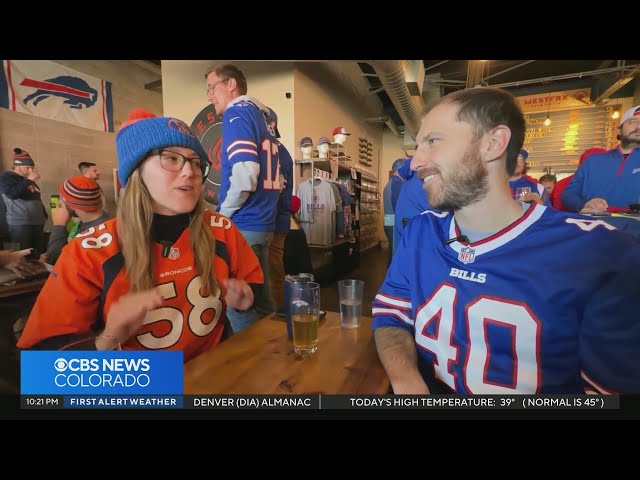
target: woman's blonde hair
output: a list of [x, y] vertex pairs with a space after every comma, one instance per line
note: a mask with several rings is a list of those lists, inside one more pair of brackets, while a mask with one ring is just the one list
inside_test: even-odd
[[[124, 258], [125, 268], [131, 282], [131, 292], [137, 292], [149, 289], [154, 287], [154, 273], [155, 266], [153, 262], [151, 230], [153, 217], [152, 198], [141, 177], [139, 169], [135, 169], [132, 173], [127, 182], [123, 195], [118, 204], [117, 217], [117, 227], [121, 252]], [[195, 267], [200, 276], [201, 282], [201, 294], [208, 295], [217, 287], [213, 265], [215, 242], [209, 227], [205, 222], [204, 216], [205, 206], [201, 196], [190, 216], [190, 242], [195, 261]]]

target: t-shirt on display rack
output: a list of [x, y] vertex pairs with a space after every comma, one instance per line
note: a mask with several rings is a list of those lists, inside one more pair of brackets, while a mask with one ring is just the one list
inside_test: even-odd
[[359, 228], [362, 173], [348, 165], [351, 159], [344, 154], [344, 146], [331, 143], [328, 157], [296, 160], [295, 164], [300, 166], [300, 177], [305, 170], [310, 172], [309, 176], [298, 184], [297, 194], [301, 201], [300, 217], [301, 227], [305, 232], [312, 256], [312, 261], [317, 280], [321, 283], [330, 282], [356, 268], [359, 264], [360, 242], [360, 233]]

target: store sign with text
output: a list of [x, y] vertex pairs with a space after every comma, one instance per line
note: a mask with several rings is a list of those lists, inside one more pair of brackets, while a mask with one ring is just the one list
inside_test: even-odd
[[517, 99], [522, 109], [526, 113], [543, 112], [564, 109], [589, 106], [590, 102], [591, 88], [583, 88], [579, 89], [544, 93], [535, 95], [519, 96]]

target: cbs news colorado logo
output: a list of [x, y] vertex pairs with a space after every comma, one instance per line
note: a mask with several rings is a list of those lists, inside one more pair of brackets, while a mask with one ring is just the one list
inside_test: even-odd
[[144, 372], [150, 371], [149, 359], [103, 358], [101, 363], [98, 358], [74, 358], [70, 359], [58, 358], [53, 363], [55, 371], [59, 372], [54, 378], [55, 385], [59, 387], [101, 388], [108, 387], [120, 388], [125, 387], [147, 387], [151, 382], [150, 376]]
[[67, 370], [68, 366], [68, 363], [66, 359], [62, 358], [58, 358], [58, 359], [54, 361], [54, 366], [55, 370], [59, 372], [63, 372]]

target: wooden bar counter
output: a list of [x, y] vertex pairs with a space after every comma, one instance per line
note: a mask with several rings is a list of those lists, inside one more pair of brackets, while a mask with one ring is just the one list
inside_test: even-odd
[[272, 317], [266, 317], [222, 343], [214, 349], [204, 353], [185, 364], [184, 375], [184, 394], [383, 394], [388, 393], [390, 383], [377, 355], [371, 324], [371, 318], [363, 317], [359, 328], [349, 330], [341, 328], [338, 313], [328, 311], [326, 318], [320, 322], [318, 348], [315, 354], [306, 358], [300, 358], [294, 353], [292, 343], [287, 337], [285, 321]]
[[44, 285], [47, 279], [41, 277], [36, 279], [24, 280], [20, 280], [12, 285], [8, 285], [0, 284], [0, 299], [11, 297], [28, 293], [39, 292]]

